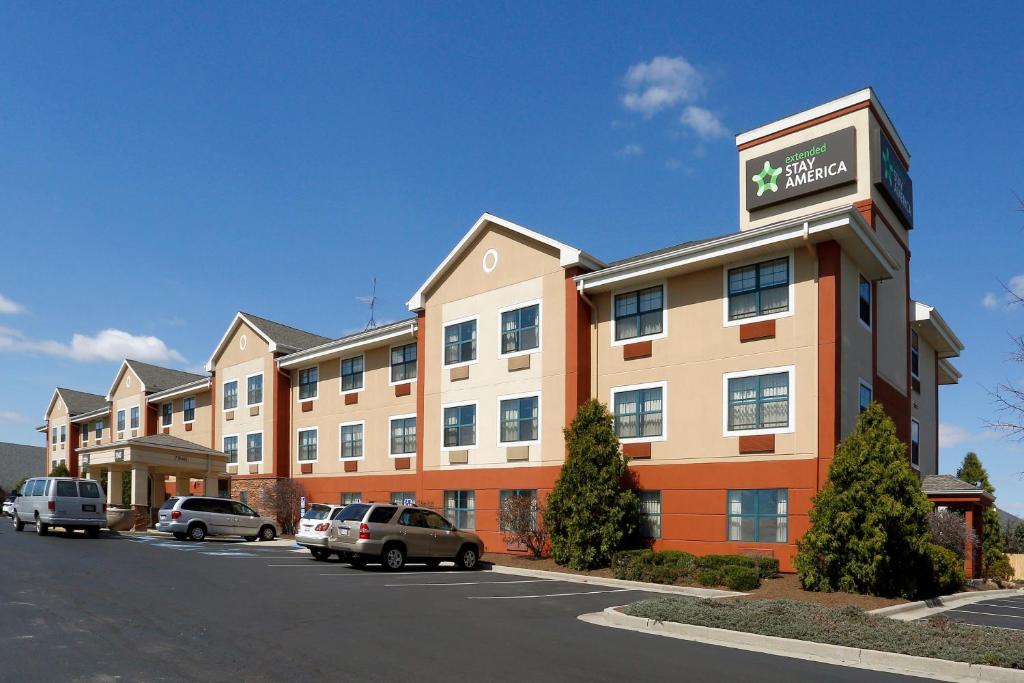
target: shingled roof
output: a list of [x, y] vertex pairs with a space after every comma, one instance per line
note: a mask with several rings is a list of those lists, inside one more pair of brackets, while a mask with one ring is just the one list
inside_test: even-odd
[[228, 457], [225, 453], [201, 445], [184, 439], [166, 434], [154, 434], [152, 435], [142, 436], [91, 447], [79, 449], [79, 453], [88, 453], [107, 450], [113, 447], [129, 446], [145, 446], [183, 451], [205, 455]]
[[927, 475], [923, 477], [921, 482], [923, 491], [927, 494], [944, 495], [961, 493], [972, 494], [979, 494], [993, 500], [993, 496], [983, 489], [962, 480], [952, 475], [938, 475]]
[[58, 387], [55, 392], [60, 395], [64, 402], [68, 410], [69, 414], [73, 416], [99, 410], [106, 407], [107, 403], [105, 396], [75, 390], [66, 388]]
[[278, 345], [279, 349], [283, 351], [299, 351], [331, 341], [330, 337], [325, 337], [248, 313], [240, 312], [243, 316], [274, 342]]
[[147, 392], [157, 392], [167, 390], [188, 383], [197, 381], [205, 378], [206, 376], [153, 365], [126, 358], [125, 363], [130, 367], [143, 383]]

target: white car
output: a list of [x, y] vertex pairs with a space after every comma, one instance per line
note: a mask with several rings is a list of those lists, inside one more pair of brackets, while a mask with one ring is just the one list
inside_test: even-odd
[[313, 503], [307, 511], [302, 516], [295, 538], [296, 544], [309, 549], [313, 557], [319, 561], [326, 561], [334, 552], [328, 546], [329, 540], [333, 527], [332, 522], [345, 506]]
[[10, 495], [4, 499], [2, 506], [2, 514], [8, 516], [13, 516], [14, 505], [17, 495]]

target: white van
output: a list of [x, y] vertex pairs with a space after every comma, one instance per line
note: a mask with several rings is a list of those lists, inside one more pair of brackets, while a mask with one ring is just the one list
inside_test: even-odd
[[26, 524], [34, 524], [37, 535], [46, 535], [52, 527], [61, 527], [68, 533], [83, 528], [92, 539], [98, 537], [100, 529], [106, 526], [106, 513], [105, 494], [100, 484], [96, 480], [65, 477], [42, 477], [28, 480], [22, 487], [20, 496], [16, 499], [12, 516], [15, 529], [20, 532]]

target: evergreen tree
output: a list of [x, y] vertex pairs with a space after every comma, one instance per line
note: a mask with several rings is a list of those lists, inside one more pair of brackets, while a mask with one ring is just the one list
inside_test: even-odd
[[557, 563], [579, 571], [609, 564], [612, 555], [635, 530], [638, 517], [638, 498], [635, 492], [627, 487], [628, 468], [613, 427], [613, 419], [606, 406], [594, 399], [580, 407], [570, 427], [564, 431], [568, 453], [557, 482], [547, 499], [546, 523], [550, 534], [552, 555]]
[[51, 470], [48, 476], [55, 477], [67, 477], [71, 475], [65, 463], [61, 462], [54, 466]]
[[[983, 519], [982, 564], [983, 570], [993, 566], [1004, 558], [1003, 543], [999, 513], [994, 504], [984, 510]], [[991, 494], [995, 494], [995, 488], [990, 483], [987, 472], [976, 453], [968, 451], [955, 475], [960, 479], [976, 486]]]
[[876, 401], [859, 417], [853, 432], [838, 445], [826, 485], [814, 498], [810, 516], [811, 528], [799, 542], [795, 563], [802, 586], [809, 590], [826, 592], [841, 591], [911, 598], [931, 590], [932, 570], [928, 554], [929, 536], [927, 516], [932, 507], [907, 459], [906, 446], [896, 435], [895, 425]]

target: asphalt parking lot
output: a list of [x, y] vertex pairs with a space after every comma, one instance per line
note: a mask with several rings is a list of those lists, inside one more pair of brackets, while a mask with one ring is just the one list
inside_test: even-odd
[[610, 681], [633, 680], [886, 681], [913, 680], [898, 676], [712, 646], [591, 625], [575, 617], [646, 597], [642, 591], [496, 573], [416, 566], [391, 574], [373, 566], [357, 571], [337, 561], [316, 562], [305, 552], [282, 545], [233, 542], [188, 543], [162, 537], [105, 534], [99, 539], [15, 533], [7, 523], [0, 523], [0, 609], [3, 616], [0, 653], [4, 681], [298, 680], [324, 677], [366, 680]]
[[1013, 596], [976, 602], [942, 612], [943, 616], [956, 621], [975, 625], [995, 627], [1012, 630], [1024, 631], [1024, 596], [1017, 597]]

